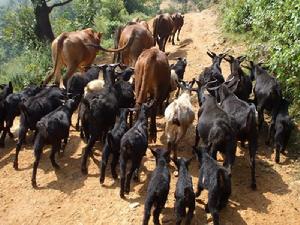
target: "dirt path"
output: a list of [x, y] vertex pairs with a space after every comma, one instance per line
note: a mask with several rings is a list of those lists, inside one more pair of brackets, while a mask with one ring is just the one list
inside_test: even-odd
[[[33, 155], [31, 142], [20, 154], [19, 163], [20, 171], [15, 171], [12, 166], [16, 141], [10, 139], [6, 149], [0, 151], [0, 224], [91, 224], [131, 225], [141, 224], [143, 216], [143, 204], [150, 175], [155, 166], [155, 160], [149, 151], [144, 159], [144, 165], [141, 169], [140, 183], [132, 183], [132, 190], [127, 200], [119, 199], [119, 181], [114, 182], [110, 174], [110, 170], [106, 171], [108, 176], [103, 187], [99, 183], [99, 172], [98, 165], [101, 154], [99, 142], [96, 146], [96, 161], [90, 160], [88, 177], [81, 175], [80, 164], [82, 149], [85, 145], [81, 140], [78, 133], [72, 126], [70, 136], [71, 141], [66, 148], [64, 157], [57, 159], [62, 168], [60, 171], [54, 171], [50, 165], [49, 154], [49, 148], [45, 149], [38, 171], [37, 178], [39, 189], [35, 191], [31, 186], [31, 178]], [[295, 178], [293, 172], [297, 169], [292, 161], [282, 157], [282, 164], [278, 165], [274, 164], [274, 154], [260, 142], [257, 164], [257, 191], [253, 191], [249, 188], [250, 182], [250, 170], [248, 166], [248, 154], [244, 155], [247, 149], [238, 150], [238, 155], [233, 170], [233, 191], [228, 207], [221, 212], [221, 224], [243, 225], [284, 224], [299, 224], [300, 218], [300, 178]], [[186, 74], [186, 79], [191, 79], [210, 63], [210, 59], [205, 53], [208, 48], [219, 53], [230, 47], [232, 52], [235, 56], [244, 51], [243, 46], [231, 46], [221, 33], [217, 26], [217, 16], [215, 7], [198, 13], [185, 14], [185, 23], [181, 36], [181, 42], [175, 46], [167, 45], [167, 49], [171, 62], [178, 56], [187, 57], [188, 63]], [[175, 220], [173, 208], [174, 204], [174, 190], [177, 179], [172, 174], [171, 181], [171, 188], [167, 204], [161, 216], [162, 223], [173, 225]], [[207, 192], [203, 192], [196, 204], [196, 211], [193, 224], [211, 224], [211, 215], [205, 213], [203, 204], [206, 200]], [[194, 138], [194, 127], [189, 131], [180, 147], [179, 156], [190, 156]], [[198, 166], [195, 160], [191, 166], [191, 174], [196, 188], [198, 172]], [[158, 122], [159, 132], [158, 147], [163, 144], [163, 119], [159, 118]], [[136, 202], [140, 203], [138, 207], [132, 209], [129, 205]], [[228, 69], [224, 62], [223, 74], [228, 74]], [[171, 172], [175, 168], [171, 166]]]

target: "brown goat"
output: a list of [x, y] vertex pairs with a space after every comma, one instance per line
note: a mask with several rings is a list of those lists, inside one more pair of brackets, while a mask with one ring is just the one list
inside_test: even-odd
[[137, 60], [135, 67], [135, 84], [136, 102], [137, 106], [141, 106], [142, 103], [147, 102], [148, 97], [155, 100], [155, 103], [152, 108], [152, 112], [150, 114], [151, 119], [150, 126], [150, 140], [156, 142], [156, 115], [158, 106], [162, 106], [163, 101], [166, 99], [169, 94], [170, 90], [170, 79], [171, 73], [168, 60], [166, 54], [154, 47], [144, 50]]

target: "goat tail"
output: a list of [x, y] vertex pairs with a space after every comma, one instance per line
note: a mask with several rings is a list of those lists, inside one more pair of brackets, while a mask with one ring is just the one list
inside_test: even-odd
[[250, 104], [250, 110], [247, 116], [247, 119], [246, 130], [251, 131], [249, 130], [254, 130], [251, 128], [256, 127], [257, 116], [256, 109], [255, 105], [254, 104]]
[[184, 196], [185, 202], [189, 202], [192, 198], [194, 194], [193, 190], [192, 192], [190, 188], [191, 187], [185, 187], [184, 190]]
[[221, 190], [225, 189], [225, 185], [226, 179], [225, 181], [226, 177], [225, 179], [225, 173], [223, 169], [218, 169], [217, 174], [217, 185]]
[[38, 130], [38, 131], [41, 135], [43, 137], [47, 137], [48, 135], [47, 128], [47, 124], [46, 126], [45, 122], [40, 120], [40, 121], [37, 122], [36, 126]]
[[106, 138], [107, 138], [107, 142], [110, 147], [111, 148], [112, 148], [114, 141], [112, 134], [112, 133], [111, 129], [110, 131], [108, 131]]
[[25, 105], [24, 106], [24, 102], [20, 102], [19, 104], [19, 108], [21, 112], [21, 114], [22, 112], [24, 116], [26, 121], [28, 121], [29, 115], [29, 113]]

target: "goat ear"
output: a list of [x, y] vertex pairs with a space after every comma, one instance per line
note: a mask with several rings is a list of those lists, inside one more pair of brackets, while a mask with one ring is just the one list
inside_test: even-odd
[[213, 59], [215, 56], [216, 55], [214, 55], [210, 52], [207, 51], [207, 55]]
[[233, 63], [234, 59], [234, 57], [230, 55], [225, 54], [225, 56], [223, 57], [225, 61], [230, 62], [228, 63]]
[[150, 148], [151, 152], [156, 159], [157, 157], [157, 153], [154, 149]]
[[241, 56], [237, 57], [237, 60], [240, 62], [238, 63], [242, 63], [246, 58], [246, 56]]

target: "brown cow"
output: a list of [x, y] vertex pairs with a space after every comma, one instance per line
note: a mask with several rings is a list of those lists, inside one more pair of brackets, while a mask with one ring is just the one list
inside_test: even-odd
[[117, 34], [115, 42], [115, 47], [122, 48], [127, 44], [130, 38], [134, 37], [134, 39], [130, 46], [123, 51], [119, 53], [114, 53], [119, 55], [115, 58], [116, 62], [119, 62], [127, 65], [134, 66], [139, 56], [145, 48], [146, 49], [151, 48], [154, 44], [154, 40], [152, 35], [150, 31], [143, 26], [142, 24], [134, 22], [130, 22], [131, 25], [127, 25], [123, 28], [118, 28], [123, 30], [121, 30], [119, 36], [119, 40], [117, 40], [118, 36], [117, 32], [116, 34]]
[[161, 51], [165, 51], [165, 47], [166, 43], [167, 42], [169, 37], [172, 33], [174, 27], [174, 23], [172, 18], [171, 18], [170, 14], [166, 13], [164, 14], [157, 15], [153, 22], [153, 36], [156, 44], [156, 42], [157, 42]]
[[163, 101], [168, 97], [170, 90], [170, 79], [171, 73], [168, 60], [166, 54], [154, 47], [144, 50], [139, 57], [135, 65], [135, 86], [136, 102], [137, 106], [141, 106], [142, 103], [147, 102], [148, 97], [155, 100], [155, 102], [152, 108], [151, 116], [150, 131], [150, 140], [156, 142], [156, 135], [157, 131], [156, 126], [156, 115], [158, 106], [162, 106]]
[[67, 66], [67, 71], [64, 80], [65, 85], [70, 76], [78, 69], [84, 72], [84, 68], [90, 66], [95, 58], [96, 57], [96, 53], [100, 50], [111, 52], [121, 51], [131, 43], [128, 43], [123, 49], [105, 49], [100, 46], [101, 36], [102, 38], [102, 33], [93, 31], [94, 30], [90, 28], [88, 28], [83, 30], [71, 32], [65, 32], [58, 36], [52, 43], [51, 49], [52, 51], [52, 59], [54, 66], [53, 70], [49, 74], [44, 80], [44, 84], [47, 84], [55, 75], [55, 83], [59, 85], [61, 77], [61, 70], [63, 66]]
[[177, 32], [177, 41], [180, 41], [179, 36], [181, 29], [184, 23], [184, 16], [180, 13], [175, 13], [171, 15], [171, 19], [172, 18], [174, 23], [174, 27], [172, 32], [172, 36], [169, 39], [169, 43], [172, 39], [172, 45], [176, 45], [175, 44], [174, 40], [176, 32]]

